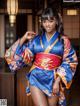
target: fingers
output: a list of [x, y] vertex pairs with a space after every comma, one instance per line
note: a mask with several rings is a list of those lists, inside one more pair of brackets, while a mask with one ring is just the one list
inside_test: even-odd
[[59, 90], [58, 89], [54, 89], [52, 95], [55, 96], [59, 96]]
[[30, 34], [35, 35], [37, 33], [33, 32], [29, 32]]
[[53, 94], [60, 92], [59, 91], [58, 87], [57, 89], [53, 89]]
[[58, 93], [52, 93], [53, 96], [60, 96], [60, 92], [56, 92]]
[[25, 38], [29, 40], [33, 39], [35, 37], [36, 33], [32, 31], [29, 31], [25, 33]]
[[36, 33], [32, 31], [28, 31], [27, 33], [26, 31], [26, 35], [36, 35]]
[[53, 95], [57, 95], [59, 92], [59, 83], [55, 82], [53, 85]]

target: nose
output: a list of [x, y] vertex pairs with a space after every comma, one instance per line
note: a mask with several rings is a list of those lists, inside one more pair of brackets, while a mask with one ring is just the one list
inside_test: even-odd
[[47, 20], [46, 22], [46, 26], [49, 26], [49, 22]]

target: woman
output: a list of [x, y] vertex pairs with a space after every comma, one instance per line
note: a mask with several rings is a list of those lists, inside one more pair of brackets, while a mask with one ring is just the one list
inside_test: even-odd
[[[21, 67], [25, 66], [30, 63], [33, 62], [33, 64], [30, 71], [27, 75], [27, 77], [29, 81], [29, 88], [27, 88], [27, 90], [28, 94], [30, 90], [35, 106], [58, 106], [56, 105], [62, 106], [66, 106], [66, 103], [64, 93], [64, 88], [69, 88], [71, 84], [73, 76], [76, 70], [77, 63], [77, 59], [76, 54], [70, 43], [69, 39], [65, 36], [63, 36], [63, 32], [62, 21], [60, 15], [54, 10], [50, 8], [47, 8], [42, 12], [41, 19], [42, 30], [40, 34], [36, 36], [36, 35], [34, 32], [30, 31], [26, 32], [22, 38], [18, 40], [15, 44], [13, 44], [11, 48], [6, 52], [5, 57], [8, 63], [11, 70], [14, 71], [21, 68]], [[25, 43], [26, 40], [30, 41], [27, 43]]]

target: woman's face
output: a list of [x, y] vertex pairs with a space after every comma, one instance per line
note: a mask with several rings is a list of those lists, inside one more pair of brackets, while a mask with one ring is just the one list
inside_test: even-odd
[[42, 21], [42, 25], [46, 32], [49, 33], [56, 31], [56, 26], [57, 22], [55, 18], [51, 19], [47, 19]]

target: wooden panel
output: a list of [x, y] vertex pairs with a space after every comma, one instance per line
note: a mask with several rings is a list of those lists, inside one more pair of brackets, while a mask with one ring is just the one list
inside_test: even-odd
[[17, 81], [17, 106], [34, 106], [31, 96], [27, 96], [26, 93], [27, 80], [26, 79], [26, 73], [28, 72], [29, 68], [28, 66], [28, 68], [24, 68], [18, 71], [17, 71], [16, 75]]
[[12, 73], [0, 73], [0, 99], [7, 99], [8, 105], [6, 106], [14, 106], [14, 102], [15, 104], [14, 99], [14, 74]]
[[[66, 14], [67, 10], [68, 9], [64, 9], [63, 12], [63, 18], [64, 32], [67, 36], [68, 34], [68, 37], [72, 39], [77, 38], [79, 38], [79, 31], [80, 33], [79, 28], [80, 30], [79, 25], [80, 27], [79, 18], [80, 18], [79, 14], [77, 15], [72, 15], [74, 16], [68, 15]], [[78, 8], [77, 10], [79, 11]]]

